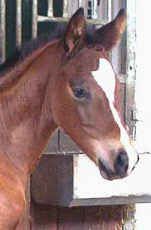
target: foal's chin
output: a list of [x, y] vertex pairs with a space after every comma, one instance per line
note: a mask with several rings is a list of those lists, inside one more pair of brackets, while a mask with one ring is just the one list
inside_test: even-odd
[[111, 153], [107, 152], [106, 154], [106, 151], [98, 155], [96, 164], [99, 169], [101, 175], [104, 179], [109, 180], [115, 180], [124, 178], [130, 175], [131, 173], [135, 168], [139, 160], [139, 157], [137, 153], [135, 152], [129, 156], [125, 150], [124, 148], [119, 148], [118, 151], [115, 152], [114, 157], [108, 157], [106, 157], [110, 155], [111, 156]]
[[126, 177], [130, 175], [127, 173], [124, 175], [116, 175], [113, 173], [109, 174], [111, 175], [107, 174], [104, 170], [102, 170], [99, 168], [101, 176], [106, 180], [112, 181], [113, 180], [121, 179]]
[[132, 168], [128, 167], [127, 166], [127, 170], [124, 170], [126, 171], [122, 173], [118, 173], [110, 169], [109, 168], [107, 165], [106, 163], [106, 166], [104, 165], [100, 162], [96, 165], [100, 168], [99, 169], [100, 173], [103, 178], [110, 181], [124, 178], [130, 175], [135, 168], [139, 160], [139, 157], [138, 157], [136, 162], [135, 164]]

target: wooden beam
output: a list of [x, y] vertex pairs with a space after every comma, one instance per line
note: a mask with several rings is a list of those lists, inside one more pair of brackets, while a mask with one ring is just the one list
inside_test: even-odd
[[[38, 22], [47, 22], [51, 21], [58, 22], [68, 22], [69, 20], [69, 18], [55, 17], [41, 16], [42, 15], [38, 16]], [[87, 23], [90, 24], [101, 25], [99, 26], [106, 24], [106, 21], [104, 20], [91, 19], [87, 19]]]
[[131, 175], [124, 179], [110, 182], [105, 180], [102, 178], [98, 169], [84, 154], [77, 154], [69, 153], [63, 154], [59, 153], [49, 154], [48, 153], [43, 155], [43, 156], [37, 167], [32, 175], [31, 192], [33, 198], [36, 203], [51, 205], [68, 206], [77, 206], [114, 205], [134, 203], [141, 202], [151, 202], [151, 197], [150, 188], [151, 174], [148, 173], [151, 162], [151, 156], [146, 155], [142, 155], [140, 162], [134, 171]]
[[129, 127], [132, 138], [135, 139], [135, 124], [136, 122], [134, 118], [133, 119], [133, 115], [135, 108], [135, 104], [134, 100], [135, 88], [136, 68], [136, 23], [136, 5], [135, 1], [133, 1], [127, 0], [127, 71], [126, 92], [126, 123]]

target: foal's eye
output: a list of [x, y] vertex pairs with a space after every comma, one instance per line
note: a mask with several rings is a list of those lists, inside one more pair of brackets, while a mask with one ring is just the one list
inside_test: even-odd
[[80, 99], [86, 97], [87, 93], [86, 90], [81, 87], [75, 87], [73, 90], [74, 95], [75, 97]]

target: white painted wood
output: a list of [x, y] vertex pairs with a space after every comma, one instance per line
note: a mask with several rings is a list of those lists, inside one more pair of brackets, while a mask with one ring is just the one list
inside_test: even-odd
[[132, 119], [132, 111], [133, 111], [135, 107], [134, 96], [135, 89], [136, 69], [136, 1], [127, 0], [127, 53], [126, 72], [127, 76], [126, 87], [126, 114], [125, 119], [126, 117], [126, 123], [129, 127], [129, 132], [133, 140], [135, 139], [135, 123], [136, 123], [134, 119]]
[[151, 155], [140, 155], [140, 161], [133, 172], [126, 178], [119, 180], [112, 181], [108, 181], [102, 178], [100, 174], [99, 170], [92, 161], [88, 159], [87, 155], [77, 155], [74, 164], [74, 199], [82, 199], [105, 198], [111, 198], [115, 197], [119, 198], [119, 202], [122, 197], [127, 197], [128, 201], [130, 196], [138, 197], [146, 196], [150, 197], [151, 202], [151, 169], [150, 171], [151, 165]]
[[[31, 188], [32, 196], [36, 203], [51, 205], [68, 206], [110, 205], [113, 205], [148, 202], [151, 202], [151, 172], [150, 168], [151, 162], [151, 155], [140, 155], [140, 161], [134, 171], [126, 178], [118, 180], [110, 181], [103, 179], [98, 168], [85, 154], [77, 153], [45, 153], [42, 158], [32, 176], [32, 181]], [[37, 179], [41, 177], [41, 180]]]
[[[150, 78], [151, 74], [150, 57], [151, 49], [149, 45], [151, 40], [151, 33], [149, 32], [151, 16], [150, 12], [151, 2], [148, 0], [140, 1], [142, 0], [137, 0], [136, 3], [136, 62], [137, 66], [136, 71], [136, 84], [135, 99], [137, 112], [136, 117], [139, 121], [136, 124], [136, 147], [139, 152], [146, 152], [151, 153], [151, 141], [150, 137], [151, 127], [151, 109], [150, 105], [151, 91], [151, 80]], [[135, 217], [136, 221], [136, 230], [150, 230], [150, 222], [151, 204], [136, 204], [136, 213]], [[151, 165], [149, 170], [148, 172], [149, 174], [151, 170]], [[143, 15], [143, 20], [141, 19]]]
[[[136, 73], [136, 85], [135, 100], [136, 104], [137, 114], [136, 118], [139, 120], [136, 124], [136, 142], [138, 151], [143, 152], [150, 152], [151, 154], [151, 141], [150, 137], [151, 127], [151, 108], [150, 104], [151, 92], [151, 77], [150, 79], [151, 73], [151, 69], [150, 58], [151, 50], [149, 44], [151, 40], [151, 33], [149, 33], [150, 21], [151, 17], [149, 4], [151, 5], [149, 1], [150, 0], [145, 0], [145, 6], [141, 1], [137, 1], [136, 28], [137, 32], [136, 41], [136, 60], [137, 64]], [[143, 22], [142, 19], [142, 12], [143, 14]]]

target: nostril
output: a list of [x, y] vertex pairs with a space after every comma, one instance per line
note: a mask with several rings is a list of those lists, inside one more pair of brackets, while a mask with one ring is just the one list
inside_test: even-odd
[[115, 170], [118, 175], [121, 175], [126, 174], [126, 173], [128, 169], [128, 157], [126, 151], [122, 149], [120, 149], [118, 153], [118, 155], [115, 162]]

